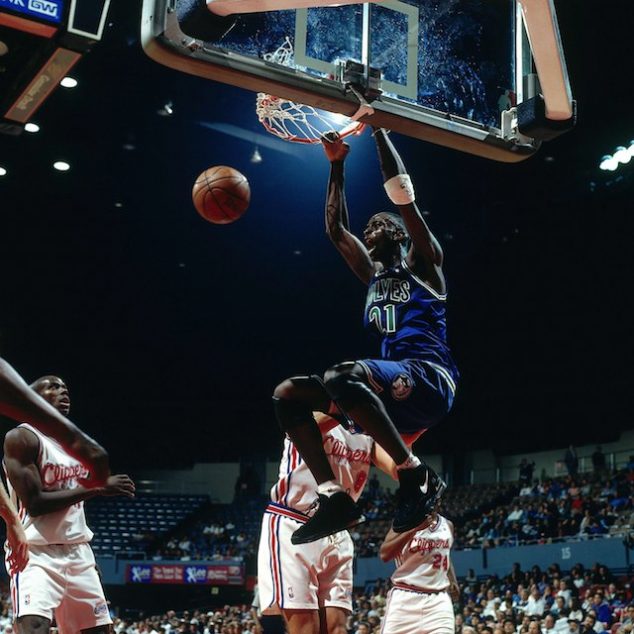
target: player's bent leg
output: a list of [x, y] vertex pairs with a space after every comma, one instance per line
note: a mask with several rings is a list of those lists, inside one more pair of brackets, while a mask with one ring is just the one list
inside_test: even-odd
[[19, 634], [48, 634], [51, 624], [50, 619], [37, 615], [26, 615], [17, 618], [17, 627]]
[[318, 377], [300, 376], [287, 379], [277, 386], [274, 391], [273, 400], [274, 409], [278, 423], [283, 432], [287, 434], [295, 445], [315, 478], [318, 484], [334, 479], [334, 475], [323, 448], [321, 433], [312, 414], [314, 410], [327, 412], [330, 402], [329, 397]]
[[347, 634], [346, 622], [349, 612], [343, 608], [337, 607], [326, 607], [325, 612], [326, 630], [327, 634]]
[[274, 398], [278, 398], [287, 400], [298, 401], [308, 406], [312, 410], [328, 412], [330, 401], [329, 397], [319, 377], [313, 376], [295, 376], [285, 380], [276, 387], [274, 391]]
[[320, 634], [320, 622], [318, 610], [281, 610], [287, 625], [288, 634]]
[[410, 453], [385, 408], [382, 402], [369, 386], [366, 373], [362, 365], [354, 362], [348, 362], [334, 366], [325, 372], [324, 379], [326, 388], [332, 399], [340, 405], [342, 409], [348, 413], [352, 419], [370, 435], [388, 452], [397, 465], [406, 461]]
[[[413, 380], [404, 363], [381, 361], [366, 361], [361, 363], [345, 363], [333, 367], [326, 372], [325, 379], [326, 388], [332, 397], [351, 417], [357, 423], [381, 445], [399, 467], [398, 471], [400, 487], [398, 491], [393, 527], [396, 532], [404, 532], [418, 525], [430, 514], [444, 492], [446, 484], [430, 467], [413, 456], [404, 441], [387, 411], [383, 402], [372, 389], [369, 374], [371, 365], [384, 374], [381, 378], [382, 382], [379, 386], [384, 392], [392, 386], [394, 377], [405, 376], [412, 384]], [[374, 384], [378, 383], [375, 376]]]

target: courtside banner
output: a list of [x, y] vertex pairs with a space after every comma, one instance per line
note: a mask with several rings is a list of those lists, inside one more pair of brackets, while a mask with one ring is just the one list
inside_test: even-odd
[[245, 581], [244, 567], [240, 565], [230, 565], [218, 564], [214, 565], [198, 564], [128, 564], [126, 572], [126, 582], [136, 584], [140, 583], [147, 584], [191, 584], [214, 585], [243, 585]]
[[57, 24], [61, 22], [64, 14], [64, 0], [0, 0], [0, 10], [5, 8], [11, 11]]

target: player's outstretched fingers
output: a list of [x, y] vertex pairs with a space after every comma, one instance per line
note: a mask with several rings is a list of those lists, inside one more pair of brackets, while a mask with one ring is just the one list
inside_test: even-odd
[[13, 549], [8, 557], [9, 569], [11, 574], [13, 575], [23, 571], [28, 563], [29, 557], [28, 544], [24, 543], [21, 543]]
[[109, 476], [105, 489], [104, 487], [103, 495], [110, 496], [116, 496], [120, 495], [128, 497], [135, 497], [135, 484], [128, 475], [124, 474]]
[[324, 151], [328, 159], [331, 163], [336, 162], [344, 161], [350, 150], [350, 146], [337, 136], [337, 139], [330, 141], [322, 141]]

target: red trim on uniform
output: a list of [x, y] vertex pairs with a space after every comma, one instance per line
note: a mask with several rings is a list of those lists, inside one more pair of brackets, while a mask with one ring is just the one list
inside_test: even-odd
[[423, 429], [414, 433], [408, 434], [400, 433], [401, 437], [406, 445], [406, 446], [411, 447], [415, 441], [423, 435], [428, 429]]
[[297, 465], [297, 455], [298, 455], [296, 447], [293, 445], [291, 450], [290, 461], [290, 470], [291, 474], [295, 469]]
[[445, 592], [447, 592], [448, 588], [442, 589], [441, 590], [420, 588], [404, 583], [400, 582], [396, 582], [392, 584], [394, 588], [417, 593], [422, 594], [439, 594]]
[[268, 513], [289, 518], [301, 523], [305, 523], [308, 521], [308, 517], [302, 513], [293, 509], [287, 507], [283, 507], [272, 503], [265, 508], [265, 513]]
[[370, 384], [376, 393], [380, 393], [383, 392], [383, 387], [376, 381], [372, 375], [370, 368], [366, 364], [362, 364], [366, 372], [367, 377]]
[[274, 603], [280, 606], [281, 598], [281, 590], [279, 564], [277, 545], [276, 525], [277, 519], [275, 515], [271, 515], [269, 522], [269, 545], [271, 556], [271, 567], [273, 575], [273, 585]]

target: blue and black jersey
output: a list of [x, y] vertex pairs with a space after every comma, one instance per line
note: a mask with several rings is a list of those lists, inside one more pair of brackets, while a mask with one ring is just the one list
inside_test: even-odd
[[458, 372], [451, 355], [447, 341], [446, 312], [446, 296], [438, 293], [416, 275], [402, 260], [399, 265], [376, 272], [369, 285], [364, 316], [364, 324], [367, 329], [381, 337], [381, 358], [388, 360], [418, 359], [442, 366], [450, 373], [455, 382], [458, 377]]

